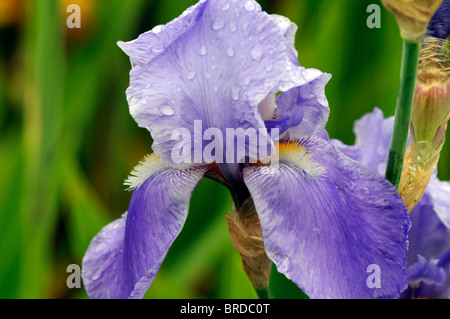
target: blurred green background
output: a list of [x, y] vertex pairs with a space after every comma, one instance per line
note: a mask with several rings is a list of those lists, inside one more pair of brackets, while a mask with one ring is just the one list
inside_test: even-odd
[[[68, 289], [66, 284], [68, 264], [79, 264], [91, 239], [105, 225], [126, 211], [131, 195], [122, 184], [134, 165], [151, 151], [151, 140], [147, 131], [139, 128], [129, 114], [125, 95], [130, 67], [128, 57], [115, 45], [118, 40], [131, 40], [158, 24], [168, 23], [196, 0], [0, 0], [0, 298], [86, 298], [84, 289]], [[287, 16], [299, 26], [296, 42], [302, 66], [316, 68], [334, 75], [326, 90], [332, 112], [327, 127], [331, 137], [353, 144], [352, 122], [378, 105], [388, 117], [394, 114], [400, 71], [401, 42], [394, 18], [381, 7], [381, 29], [370, 29], [366, 26], [367, 6], [372, 3], [381, 4], [376, 0], [259, 0], [265, 11]], [[195, 190], [187, 223], [171, 249], [147, 295], [151, 298], [256, 298], [255, 294], [242, 269], [239, 255], [232, 247], [224, 215], [230, 212], [231, 200], [227, 190], [212, 181], [203, 180]], [[274, 298], [303, 298], [300, 290], [283, 276], [273, 271], [271, 288]], [[81, 5], [82, 29], [68, 29], [66, 7], [70, 3]], [[450, 180], [449, 149], [448, 144], [441, 158], [439, 174], [441, 179]]]

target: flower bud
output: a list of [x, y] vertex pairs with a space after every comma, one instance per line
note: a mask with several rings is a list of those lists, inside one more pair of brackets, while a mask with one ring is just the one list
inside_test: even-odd
[[238, 211], [233, 203], [233, 216], [226, 215], [230, 235], [235, 249], [240, 253], [242, 260], [244, 269], [253, 285], [256, 289], [266, 289], [269, 285], [272, 261], [266, 255], [262, 238], [262, 233], [260, 223], [252, 199], [249, 197]]
[[411, 41], [421, 41], [427, 29], [428, 23], [442, 2], [442, 0], [382, 0], [383, 4], [395, 17], [399, 26], [402, 38]]
[[437, 166], [441, 150], [445, 141], [445, 134], [450, 116], [450, 53], [448, 40], [429, 37], [425, 39], [421, 52], [411, 119], [411, 142], [406, 153], [403, 171], [399, 189], [399, 193], [402, 197], [410, 212], [423, 195], [429, 181]]

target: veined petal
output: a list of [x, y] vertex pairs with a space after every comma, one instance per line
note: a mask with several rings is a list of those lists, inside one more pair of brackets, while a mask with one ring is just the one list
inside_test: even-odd
[[401, 298], [433, 298], [431, 299], [441, 298], [445, 295], [447, 290], [446, 283], [446, 274], [443, 268], [438, 265], [438, 260], [429, 260], [419, 255], [418, 261], [409, 267], [408, 266], [407, 272], [408, 280], [410, 287], [402, 293]]
[[181, 16], [177, 18], [165, 25], [158, 25], [151, 30], [140, 35], [137, 39], [127, 42], [119, 41], [118, 46], [129, 56], [133, 66], [141, 66], [146, 64], [158, 56], [179, 37], [192, 28], [200, 18], [206, 4], [206, 1], [200, 1], [183, 12]]
[[92, 241], [83, 259], [82, 279], [89, 297], [94, 298], [142, 298], [156, 275], [171, 245], [181, 230], [187, 217], [189, 202], [194, 188], [206, 172], [206, 168], [194, 168], [187, 170], [181, 170], [170, 168], [165, 168], [153, 174], [140, 186], [135, 189], [129, 206], [128, 212], [119, 219], [104, 227]]
[[272, 14], [271, 16], [280, 28], [282, 34], [284, 35], [293, 51], [296, 56], [298, 56], [298, 53], [295, 47], [295, 36], [298, 29], [298, 27], [295, 23], [291, 22], [288, 18], [281, 15], [276, 14]]
[[[327, 172], [316, 178], [306, 178], [302, 166], [291, 162], [287, 164], [280, 160], [279, 167], [250, 167], [244, 170], [244, 180], [252, 196], [261, 224], [265, 249], [268, 256], [276, 265], [279, 272], [283, 273], [312, 298], [396, 298], [407, 285], [406, 274], [407, 233], [410, 224], [406, 208], [392, 185], [373, 171], [345, 156], [329, 143], [319, 138], [313, 137], [301, 143], [312, 155], [311, 159], [324, 166]], [[381, 288], [370, 288], [367, 282], [374, 264], [381, 271]]]
[[436, 38], [445, 39], [449, 37], [450, 31], [450, 19], [448, 19], [450, 12], [450, 0], [444, 0], [432, 18], [427, 28], [427, 35]]
[[[157, 155], [165, 159], [168, 163], [172, 162], [172, 150], [180, 141], [171, 137], [175, 129], [186, 128], [193, 138], [202, 140], [203, 132], [209, 128], [218, 128], [225, 137], [226, 128], [258, 129], [264, 127], [264, 123], [257, 111], [258, 104], [277, 87], [287, 71], [289, 61], [288, 54], [292, 52], [286, 39], [272, 17], [265, 13], [255, 1], [208, 0], [192, 9], [187, 16], [179, 21], [189, 20], [188, 25], [178, 37], [170, 35], [170, 42], [158, 56], [143, 64], [141, 60], [134, 66], [130, 74], [130, 86], [127, 91], [127, 97], [132, 115], [138, 124], [150, 131], [154, 140], [153, 149]], [[202, 121], [202, 127], [196, 131], [194, 121]], [[190, 155], [195, 153], [194, 142], [190, 142], [192, 153]], [[203, 141], [202, 146], [206, 146], [211, 141]], [[263, 132], [267, 141], [271, 141], [267, 134]], [[164, 29], [170, 29], [169, 25]]]
[[[417, 262], [418, 254], [428, 259], [436, 259], [444, 252], [450, 249], [450, 186], [449, 182], [441, 182], [435, 174], [431, 179], [423, 196], [417, 205], [410, 213], [412, 226], [409, 232], [409, 238], [408, 265], [412, 265]], [[386, 167], [391, 137], [394, 117], [390, 117], [385, 119], [381, 110], [376, 107], [374, 111], [365, 115], [359, 120], [355, 122], [354, 131], [356, 135], [356, 144], [352, 146], [348, 146], [337, 140], [331, 140], [332, 144], [345, 154], [355, 160], [373, 169], [378, 172], [380, 176], [384, 176]]]
[[[428, 259], [438, 259], [443, 252], [450, 249], [450, 229], [446, 227], [436, 213], [436, 209], [431, 194], [433, 193], [433, 189], [429, 189], [431, 190], [426, 192], [416, 207], [410, 212], [410, 216], [412, 224], [408, 237], [410, 243], [408, 253], [408, 265], [412, 265], [417, 262], [418, 254]], [[445, 196], [450, 196], [450, 193]]]
[[409, 281], [409, 283], [413, 285], [422, 282], [429, 284], [443, 284], [446, 280], [445, 272], [438, 266], [438, 260], [434, 259], [435, 260], [428, 260], [420, 255], [418, 260], [415, 264], [408, 268], [407, 272]]
[[281, 134], [287, 131], [285, 138], [289, 140], [301, 139], [315, 134], [324, 129], [329, 115], [329, 109], [328, 102], [325, 95], [325, 87], [332, 76], [315, 69], [306, 69], [299, 66], [299, 79], [295, 81], [302, 84], [298, 86], [280, 94], [277, 100], [277, 107], [274, 112], [276, 120], [265, 121], [266, 127], [270, 129], [275, 127], [279, 129]]
[[442, 222], [450, 232], [450, 182], [446, 181], [441, 181], [437, 178], [434, 175], [430, 180], [426, 193], [430, 196], [432, 204], [436, 213]]
[[356, 121], [353, 130], [356, 136], [356, 143], [352, 146], [348, 146], [337, 140], [332, 140], [332, 142], [338, 149], [351, 158], [377, 171], [379, 174], [384, 176], [387, 162], [394, 118], [392, 117], [385, 119], [383, 113], [380, 109], [375, 108], [373, 112], [368, 113], [360, 119]]

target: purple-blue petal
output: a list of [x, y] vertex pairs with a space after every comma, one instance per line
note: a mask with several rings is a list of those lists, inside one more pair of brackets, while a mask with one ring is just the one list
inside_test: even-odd
[[287, 132], [284, 138], [291, 140], [301, 139], [315, 134], [324, 129], [328, 120], [329, 112], [328, 102], [325, 95], [325, 87], [332, 76], [315, 69], [306, 69], [300, 66], [299, 80], [297, 82], [302, 84], [285, 92], [281, 93], [277, 100], [277, 107], [275, 110], [275, 120], [265, 122], [267, 128], [279, 128], [280, 134]]
[[[168, 162], [172, 162], [171, 152], [180, 140], [172, 140], [172, 134], [176, 128], [186, 128], [194, 136], [194, 120], [202, 120], [201, 135], [208, 128], [218, 128], [225, 136], [226, 128], [264, 128], [264, 123], [257, 111], [258, 104], [279, 85], [287, 72], [290, 50], [288, 42], [273, 18], [261, 10], [260, 6], [253, 0], [244, 1], [210, 0], [200, 4], [179, 20], [180, 30], [175, 31], [178, 38], [168, 31], [167, 39], [160, 39], [164, 45], [157, 57], [147, 61], [135, 56], [136, 63], [130, 74], [130, 86], [127, 91], [127, 97], [132, 115], [139, 125], [148, 129], [154, 138], [153, 151]], [[267, 141], [271, 143], [270, 138], [263, 132]], [[194, 143], [191, 144], [192, 154], [194, 154]], [[161, 31], [161, 37], [167, 36]], [[203, 146], [211, 142], [204, 141]], [[165, 29], [172, 29], [168, 24]]]
[[443, 224], [435, 212], [435, 208], [431, 200], [430, 192], [428, 189], [427, 191], [415, 208], [411, 211], [410, 215], [412, 226], [409, 232], [409, 239], [410, 243], [408, 255], [408, 265], [413, 265], [417, 260], [419, 254], [427, 259], [437, 259], [445, 251], [450, 250], [450, 229]]
[[426, 193], [428, 193], [430, 197], [430, 200], [436, 213], [440, 219], [442, 223], [446, 226], [450, 233], [450, 182], [446, 181], [440, 181], [437, 177], [433, 176], [430, 181], [427, 188]]
[[[326, 174], [316, 179], [309, 179], [298, 165], [282, 163], [277, 167], [251, 167], [244, 170], [244, 180], [252, 196], [261, 224], [264, 244], [267, 255], [276, 264], [278, 271], [284, 274], [312, 298], [396, 298], [407, 286], [406, 274], [407, 234], [410, 223], [406, 207], [392, 185], [370, 169], [348, 158], [327, 141], [313, 137], [301, 143], [313, 154], [312, 159], [318, 162], [326, 168]], [[371, 265], [377, 265], [381, 271], [381, 288], [370, 288], [367, 282]]]
[[119, 219], [104, 227], [92, 241], [83, 259], [82, 268], [82, 276], [85, 288], [90, 298], [142, 298], [156, 275], [171, 245], [181, 230], [187, 216], [190, 198], [195, 187], [205, 172], [204, 168], [181, 170], [167, 168], [160, 171], [151, 176], [143, 185], [134, 190], [128, 211]]
[[[410, 240], [410, 245], [408, 257], [408, 265], [416, 263], [418, 253], [428, 259], [436, 258], [450, 247], [450, 183], [441, 181], [434, 175], [431, 179], [423, 197], [415, 208], [411, 211], [412, 226], [409, 234]], [[394, 118], [390, 117], [385, 119], [381, 110], [375, 108], [373, 112], [366, 114], [362, 118], [355, 122], [354, 130], [356, 137], [356, 145], [348, 146], [337, 140], [330, 140], [334, 145], [345, 154], [355, 160], [373, 169], [378, 172], [380, 176], [384, 176], [392, 132]]]
[[182, 15], [165, 25], [158, 25], [151, 30], [140, 35], [137, 39], [127, 42], [119, 41], [118, 46], [129, 56], [133, 66], [141, 66], [146, 64], [161, 54], [175, 41], [186, 32], [191, 29], [200, 18], [206, 4], [206, 1], [201, 1], [184, 11]]
[[447, 39], [450, 33], [450, 18], [449, 20], [450, 12], [450, 0], [444, 0], [439, 8], [432, 18], [428, 26], [427, 31], [427, 36], [443, 39]]
[[407, 269], [407, 273], [409, 285], [408, 289], [403, 292], [401, 298], [428, 298], [432, 299], [441, 298], [445, 295], [447, 290], [446, 277], [444, 269], [438, 265], [438, 260], [428, 260], [422, 256], [418, 255], [418, 261], [412, 265]]
[[375, 108], [373, 112], [368, 113], [355, 122], [353, 130], [356, 136], [356, 143], [352, 146], [348, 146], [337, 140], [332, 140], [332, 143], [345, 154], [355, 160], [377, 171], [380, 175], [384, 175], [388, 156], [393, 124], [393, 117], [385, 119], [383, 113], [380, 109]]

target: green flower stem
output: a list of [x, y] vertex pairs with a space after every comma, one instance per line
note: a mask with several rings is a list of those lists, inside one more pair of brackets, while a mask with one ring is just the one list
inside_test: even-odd
[[264, 289], [256, 289], [255, 287], [255, 290], [260, 300], [261, 299], [272, 299], [271, 296], [269, 289], [269, 287], [268, 287]]
[[420, 42], [412, 42], [407, 40], [403, 40], [403, 50], [400, 85], [395, 114], [394, 124], [385, 177], [398, 189], [400, 182], [407, 143], [408, 131], [410, 123], [415, 87], [421, 44]]

